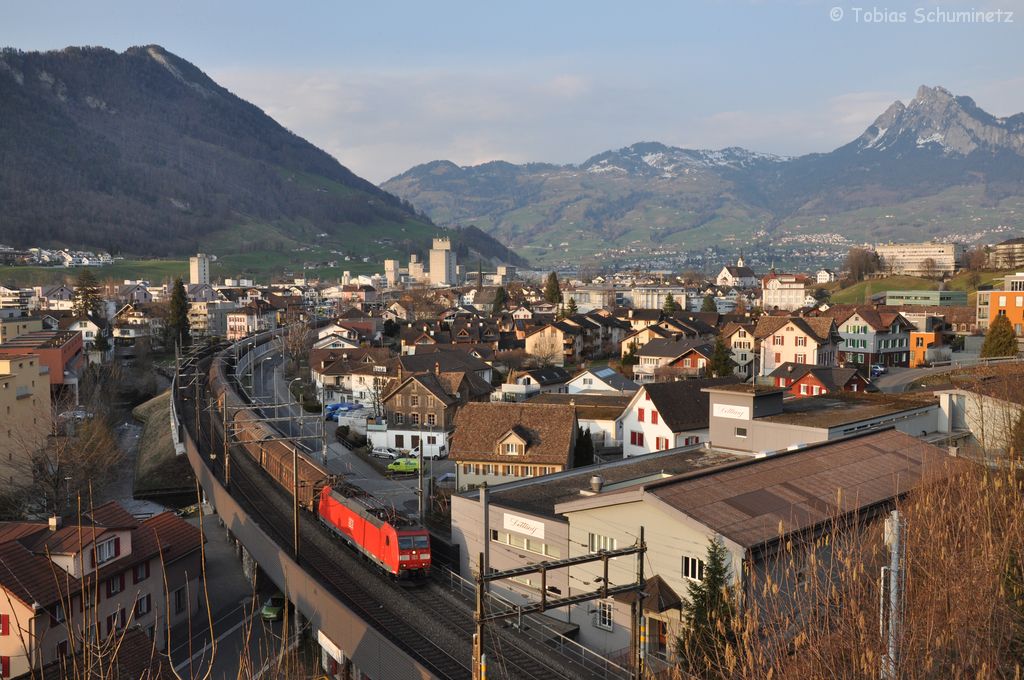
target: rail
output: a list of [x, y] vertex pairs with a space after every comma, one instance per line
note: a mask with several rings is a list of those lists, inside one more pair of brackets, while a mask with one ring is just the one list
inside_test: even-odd
[[[513, 625], [519, 632], [573, 660], [593, 678], [604, 678], [610, 680], [631, 678], [631, 671], [617, 663], [570, 639], [544, 622], [541, 617], [531, 614], [520, 615], [518, 606], [500, 595], [489, 591], [485, 595], [485, 607], [492, 613], [506, 613], [510, 619], [514, 619]], [[447, 568], [435, 568], [435, 578], [460, 597], [472, 602], [476, 596], [476, 584]]]

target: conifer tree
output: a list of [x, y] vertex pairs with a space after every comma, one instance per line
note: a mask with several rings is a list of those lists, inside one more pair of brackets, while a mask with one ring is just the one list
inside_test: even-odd
[[687, 584], [687, 596], [683, 606], [684, 629], [677, 640], [677, 655], [683, 673], [704, 677], [714, 669], [725, 667], [726, 649], [735, 642], [733, 630], [734, 602], [730, 580], [729, 553], [720, 539], [716, 536], [709, 540], [703, 568], [703, 577]]
[[170, 301], [168, 319], [167, 323], [173, 340], [183, 347], [191, 345], [191, 337], [188, 316], [189, 303], [182, 279], [178, 277], [175, 281]]
[[499, 314], [505, 307], [507, 300], [507, 293], [503, 285], [496, 290], [491, 312], [495, 315]]
[[710, 294], [705, 296], [703, 301], [701, 311], [704, 312], [716, 312], [717, 308], [714, 297]]
[[548, 276], [545, 282], [544, 291], [544, 297], [545, 301], [556, 306], [562, 302], [562, 298], [559, 280], [556, 272], [552, 271]]
[[986, 334], [980, 353], [981, 358], [1016, 356], [1019, 350], [1018, 343], [1014, 330], [1006, 316], [998, 315], [992, 321]]
[[575, 298], [571, 295], [567, 304], [564, 316], [570, 316], [574, 315], [578, 313], [578, 307]]
[[98, 282], [90, 268], [84, 268], [78, 276], [76, 281], [73, 302], [73, 309], [77, 317], [86, 317], [100, 314], [102, 299], [100, 295]]
[[713, 377], [723, 377], [733, 375], [733, 364], [731, 358], [731, 353], [723, 338], [720, 334], [716, 339], [713, 353], [709, 367]]
[[580, 467], [593, 464], [594, 460], [594, 448], [592, 436], [589, 428], [585, 429], [577, 427], [577, 438], [573, 456], [573, 467]]
[[665, 298], [663, 306], [663, 313], [670, 314], [679, 311], [679, 307], [672, 294], [668, 293]]

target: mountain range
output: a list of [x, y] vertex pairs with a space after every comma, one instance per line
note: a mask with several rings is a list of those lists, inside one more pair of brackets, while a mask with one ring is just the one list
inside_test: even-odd
[[858, 138], [831, 152], [787, 158], [733, 147], [715, 151], [684, 149], [649, 141], [601, 153], [573, 166], [536, 163], [519, 165], [498, 161], [465, 168], [444, 160], [419, 165], [381, 185], [416, 206], [439, 224], [474, 224], [536, 261], [554, 264], [570, 262], [582, 256], [614, 257], [712, 246], [827, 244], [840, 247], [861, 242], [947, 238], [974, 241], [1021, 228], [1024, 205], [1024, 113], [1001, 119], [982, 111], [970, 97], [955, 96], [943, 88], [922, 86], [907, 106], [897, 100]]
[[381, 258], [426, 250], [431, 237], [448, 232], [462, 253], [524, 265], [524, 261], [478, 230], [447, 232], [395, 196], [354, 174], [330, 155], [281, 126], [260, 109], [229, 92], [195, 66], [155, 44], [116, 52], [108, 49], [71, 47], [46, 53], [0, 50], [0, 243], [14, 247], [47, 246], [94, 248], [136, 255], [180, 255], [205, 249], [216, 253], [333, 251]]

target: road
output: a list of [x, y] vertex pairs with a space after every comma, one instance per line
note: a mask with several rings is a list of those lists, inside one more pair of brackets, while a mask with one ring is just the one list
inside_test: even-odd
[[[317, 414], [302, 414], [301, 406], [293, 399], [281, 370], [282, 358], [280, 354], [274, 354], [257, 363], [252, 378], [252, 398], [259, 403], [277, 406], [265, 408], [265, 416], [283, 418], [274, 424], [292, 436], [303, 434], [302, 446], [314, 460], [322, 462], [321, 416]], [[328, 439], [326, 466], [330, 473], [344, 475], [346, 479], [381, 499], [408, 513], [416, 514], [418, 507], [416, 490], [417, 478], [413, 475], [402, 478], [389, 478], [382, 475], [362, 458], [333, 440], [333, 423], [327, 422], [326, 427]], [[447, 460], [428, 460], [424, 461], [424, 478], [454, 471], [454, 463]]]

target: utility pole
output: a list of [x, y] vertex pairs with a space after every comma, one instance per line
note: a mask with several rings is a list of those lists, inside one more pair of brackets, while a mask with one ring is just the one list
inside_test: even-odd
[[299, 488], [297, 471], [298, 459], [297, 447], [292, 443], [292, 466], [293, 488], [293, 552], [295, 560], [298, 561], [299, 555], [299, 531], [298, 492]]
[[423, 482], [423, 439], [422, 422], [419, 427], [418, 446], [418, 463], [417, 467], [418, 473], [417, 485], [418, 507], [418, 514], [420, 523], [425, 525], [425, 516], [424, 518], [425, 504]]
[[885, 522], [885, 541], [890, 550], [890, 566], [882, 568], [881, 576], [880, 621], [881, 636], [887, 646], [881, 662], [880, 680], [894, 680], [898, 677], [899, 663], [899, 646], [902, 624], [903, 590], [905, 581], [903, 563], [903, 553], [905, 549], [902, 538], [902, 519], [899, 510], [893, 510]]
[[484, 554], [480, 552], [477, 578], [475, 619], [475, 633], [473, 637], [473, 647], [472, 676], [473, 680], [486, 680], [486, 671], [483, 651], [484, 613]]
[[[645, 643], [644, 618], [643, 602], [645, 594], [643, 589], [645, 585], [643, 552], [637, 562], [637, 583], [641, 585], [631, 606], [634, 647], [634, 676], [637, 680], [641, 680], [644, 676], [645, 671], [644, 667], [645, 657], [644, 651]], [[644, 526], [640, 526], [639, 543], [641, 549], [645, 549]]]

